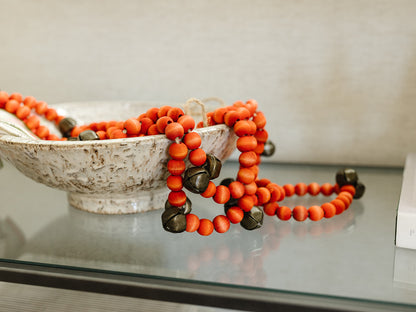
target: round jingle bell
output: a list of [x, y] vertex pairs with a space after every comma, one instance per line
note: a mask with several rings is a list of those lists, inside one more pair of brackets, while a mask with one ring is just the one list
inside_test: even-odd
[[183, 206], [179, 207], [174, 206], [170, 204], [168, 200], [166, 201], [165, 206], [165, 210], [172, 208], [179, 208], [181, 211], [181, 213], [185, 214], [185, 215], [190, 213], [192, 210], [192, 203], [187, 197], [185, 204]]
[[272, 156], [275, 152], [275, 146], [273, 142], [269, 140], [268, 139], [264, 145], [264, 149], [262, 153], [260, 154], [263, 156], [268, 157]]
[[255, 206], [249, 211], [248, 212], [244, 212], [244, 216], [241, 222], [240, 223], [242, 227], [248, 230], [252, 230], [257, 229], [261, 227], [263, 223], [263, 216], [264, 216], [263, 212], [259, 207]]
[[354, 199], [358, 199], [362, 197], [365, 191], [365, 185], [363, 184], [359, 181], [358, 181], [355, 187], [356, 192], [355, 193], [353, 197]]
[[182, 212], [180, 208], [174, 207], [170, 207], [172, 208], [167, 208], [163, 213], [161, 217], [162, 219], [162, 224], [164, 229], [169, 232], [176, 233], [180, 233], [186, 230], [186, 217]]
[[238, 199], [236, 199], [232, 198], [224, 204], [224, 211], [226, 215], [227, 213], [227, 212], [231, 207], [235, 207], [238, 206]]
[[79, 134], [79, 140], [83, 141], [94, 140], [100, 140], [100, 139], [96, 133], [95, 131], [91, 130], [85, 130]]
[[58, 126], [59, 130], [63, 136], [68, 138], [71, 136], [71, 132], [76, 125], [76, 120], [70, 117], [66, 117], [60, 121]]
[[220, 185], [223, 185], [228, 187], [231, 183], [235, 181], [235, 179], [231, 178], [227, 178], [223, 179], [220, 183]]
[[339, 170], [336, 174], [336, 183], [341, 187], [345, 185], [351, 185], [356, 186], [356, 185], [358, 181], [358, 176], [355, 170], [353, 169], [347, 168]]
[[191, 167], [185, 171], [183, 182], [183, 186], [190, 191], [194, 193], [199, 194], [203, 193], [208, 187], [210, 179], [210, 175], [209, 175], [208, 171], [203, 168], [199, 167]]
[[203, 168], [205, 168], [209, 174], [211, 180], [217, 178], [220, 174], [222, 166], [222, 164], [220, 160], [218, 158], [211, 154], [207, 154], [206, 156], [207, 156], [205, 164], [204, 163]]

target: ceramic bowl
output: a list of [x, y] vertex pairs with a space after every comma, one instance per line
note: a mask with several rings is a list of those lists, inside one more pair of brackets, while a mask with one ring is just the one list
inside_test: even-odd
[[[0, 156], [9, 162], [25, 175], [36, 181], [68, 193], [68, 200], [71, 206], [91, 212], [103, 214], [120, 214], [133, 213], [162, 208], [169, 192], [165, 184], [168, 173], [166, 165], [169, 158], [167, 150], [171, 142], [164, 135], [97, 141], [46, 141], [35, 139], [30, 133], [12, 126], [9, 120], [4, 123], [4, 112], [0, 117], [0, 150]], [[139, 115], [151, 107], [159, 107], [166, 104], [131, 102], [79, 102], [51, 105], [62, 115], [75, 118], [79, 124], [110, 120], [122, 120]], [[232, 130], [223, 124], [194, 130], [202, 136], [202, 149], [224, 161], [229, 157], [235, 148], [237, 138]], [[199, 120], [199, 116], [194, 116], [195, 120]]]

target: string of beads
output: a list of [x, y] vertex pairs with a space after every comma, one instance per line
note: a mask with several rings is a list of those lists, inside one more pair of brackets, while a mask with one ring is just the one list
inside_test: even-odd
[[[224, 124], [232, 128], [237, 138], [236, 147], [240, 153], [239, 160], [240, 166], [235, 179], [227, 178], [217, 185], [212, 181], [220, 175], [222, 163], [215, 155], [208, 154], [201, 148], [202, 140], [195, 128], [206, 126], [201, 122], [196, 124], [193, 118], [177, 107], [163, 106], [159, 108], [153, 107], [137, 117], [133, 117], [123, 121], [110, 121], [96, 122], [85, 125], [77, 125], [75, 120], [69, 117], [60, 116], [55, 109], [49, 107], [45, 101], [38, 102], [33, 96], [24, 98], [18, 93], [9, 94], [0, 90], [0, 107], [13, 114], [24, 122], [30, 130], [40, 138], [47, 140], [96, 140], [115, 139], [163, 134], [171, 141], [168, 151], [170, 158], [167, 164], [169, 175], [166, 182], [170, 191], [162, 217], [162, 224], [165, 230], [175, 233], [186, 232], [196, 232], [204, 236], [210, 235], [215, 231], [219, 233], [226, 233], [232, 224], [240, 223], [247, 231], [262, 227], [264, 213], [286, 221], [292, 218], [298, 221], [310, 220], [316, 221], [340, 214], [349, 207], [354, 198], [361, 198], [365, 189], [354, 169], [345, 169], [337, 172], [335, 185], [328, 183], [321, 185], [314, 183], [308, 185], [301, 183], [294, 185], [288, 184], [281, 186], [266, 179], [259, 178], [259, 167], [262, 155], [270, 156], [274, 151], [274, 145], [268, 139], [268, 134], [265, 129], [266, 121], [265, 115], [258, 108], [256, 100], [238, 101], [232, 105], [218, 108], [206, 115], [207, 126]], [[224, 205], [224, 214], [220, 214], [211, 220], [199, 217], [192, 213], [192, 204], [185, 193], [184, 188], [205, 198], [212, 198], [215, 203]], [[318, 195], [331, 196], [335, 192], [337, 198], [321, 205], [314, 205], [308, 208], [301, 205], [291, 208], [277, 204], [290, 196]], [[50, 133], [48, 128], [40, 124], [40, 115], [55, 123], [62, 134], [62, 138]], [[186, 159], [192, 166], [186, 169]]]

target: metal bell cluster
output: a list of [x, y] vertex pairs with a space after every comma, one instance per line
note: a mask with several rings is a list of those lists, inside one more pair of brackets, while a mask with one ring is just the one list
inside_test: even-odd
[[205, 163], [200, 167], [192, 167], [187, 169], [184, 174], [183, 184], [186, 189], [194, 193], [199, 194], [203, 193], [208, 187], [209, 181], [218, 177], [220, 173], [222, 165], [221, 161], [218, 158], [211, 154], [206, 154], [207, 158]]
[[67, 137], [69, 141], [84, 141], [95, 140], [99, 140], [99, 138], [95, 131], [90, 130], [86, 130], [80, 133], [78, 137], [71, 137], [71, 132], [76, 126], [76, 120], [70, 117], [66, 117], [60, 121], [58, 127], [63, 137]]
[[[254, 206], [250, 211], [246, 212], [244, 212], [244, 216], [240, 223], [240, 224], [244, 229], [249, 230], [253, 230], [257, 229], [261, 227], [263, 223], [264, 214], [262, 209], [256, 206]], [[232, 207], [238, 206], [238, 199], [231, 198], [228, 202], [224, 204], [224, 210], [225, 214], [226, 214], [228, 210]], [[235, 179], [229, 178], [222, 180], [221, 185], [223, 185], [228, 186], [230, 183], [234, 181], [234, 180]]]
[[345, 185], [351, 185], [355, 187], [356, 192], [354, 196], [352, 196], [356, 199], [358, 199], [362, 197], [365, 191], [365, 185], [359, 181], [357, 173], [354, 169], [346, 168], [344, 169], [340, 169], [336, 174], [336, 183], [341, 187]]
[[162, 224], [164, 229], [169, 232], [176, 233], [180, 233], [186, 231], [186, 215], [191, 212], [192, 208], [192, 203], [188, 198], [183, 206], [179, 207], [172, 206], [168, 201], [166, 201], [165, 210], [161, 216], [162, 220]]

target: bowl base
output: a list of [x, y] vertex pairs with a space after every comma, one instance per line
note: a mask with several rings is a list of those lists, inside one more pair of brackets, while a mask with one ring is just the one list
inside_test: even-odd
[[67, 192], [68, 202], [73, 207], [85, 211], [98, 214], [130, 214], [149, 211], [163, 208], [167, 199], [169, 191], [170, 190], [166, 187], [155, 189], [154, 190], [142, 191], [132, 193], [112, 194], [113, 193], [105, 194], [87, 194], [71, 192]]

